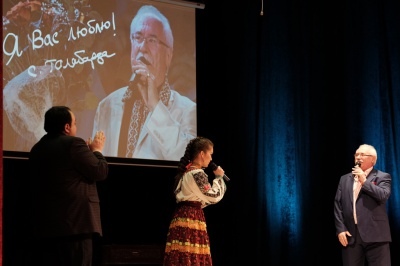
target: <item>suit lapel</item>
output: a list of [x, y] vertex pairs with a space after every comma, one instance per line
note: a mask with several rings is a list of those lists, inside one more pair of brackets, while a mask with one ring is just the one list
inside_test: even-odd
[[347, 188], [348, 186], [347, 192], [351, 200], [352, 205], [353, 203], [353, 193], [354, 179], [353, 175], [350, 173], [346, 183]]

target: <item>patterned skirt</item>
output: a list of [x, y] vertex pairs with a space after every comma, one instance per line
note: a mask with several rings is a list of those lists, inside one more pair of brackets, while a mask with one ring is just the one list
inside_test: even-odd
[[187, 201], [185, 202], [180, 202], [174, 212], [168, 232], [163, 266], [212, 266], [212, 262], [209, 241], [209, 237], [206, 228], [205, 216], [200, 202]]

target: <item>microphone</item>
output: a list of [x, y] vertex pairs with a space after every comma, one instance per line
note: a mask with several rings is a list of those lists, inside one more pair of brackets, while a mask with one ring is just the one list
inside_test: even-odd
[[[219, 167], [213, 162], [211, 162], [210, 165], [211, 169], [214, 171]], [[225, 181], [230, 181], [230, 180], [224, 173], [223, 177]]]
[[[138, 75], [134, 72], [131, 76], [131, 77], [128, 84], [129, 88], [131, 88], [138, 83], [140, 79]], [[144, 63], [145, 65], [149, 65], [150, 63], [144, 56], [140, 56], [142, 57], [139, 57], [138, 61], [140, 61]]]
[[[360, 167], [361, 166], [361, 162], [359, 161], [356, 162], [354, 167], [358, 167], [356, 166]], [[353, 174], [353, 177], [355, 177], [357, 176]]]

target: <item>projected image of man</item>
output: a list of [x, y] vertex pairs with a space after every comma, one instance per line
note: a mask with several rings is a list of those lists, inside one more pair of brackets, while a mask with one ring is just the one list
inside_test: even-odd
[[171, 88], [168, 81], [168, 75], [173, 54], [173, 34], [168, 19], [153, 6], [145, 5], [140, 8], [131, 23], [130, 30], [131, 52], [131, 66], [132, 74], [128, 86], [119, 89], [111, 93], [100, 102], [97, 108], [94, 122], [93, 133], [102, 130], [107, 135], [109, 140], [104, 146], [103, 153], [107, 156], [167, 160], [178, 160], [184, 151], [187, 144], [196, 134], [196, 103]]

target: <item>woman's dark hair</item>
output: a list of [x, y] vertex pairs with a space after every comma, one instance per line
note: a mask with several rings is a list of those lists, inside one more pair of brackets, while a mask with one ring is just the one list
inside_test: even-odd
[[206, 138], [198, 136], [199, 137], [197, 137], [193, 139], [187, 144], [184, 156], [182, 157], [181, 158], [178, 164], [177, 173], [175, 177], [174, 188], [174, 192], [179, 182], [183, 175], [187, 170], [187, 165], [194, 160], [195, 157], [202, 151], [206, 151], [213, 147], [214, 145], [212, 141]]
[[72, 121], [71, 111], [69, 107], [63, 106], [53, 106], [45, 113], [44, 128], [44, 130], [48, 133], [63, 133], [65, 129], [65, 125], [67, 124], [71, 125]]

